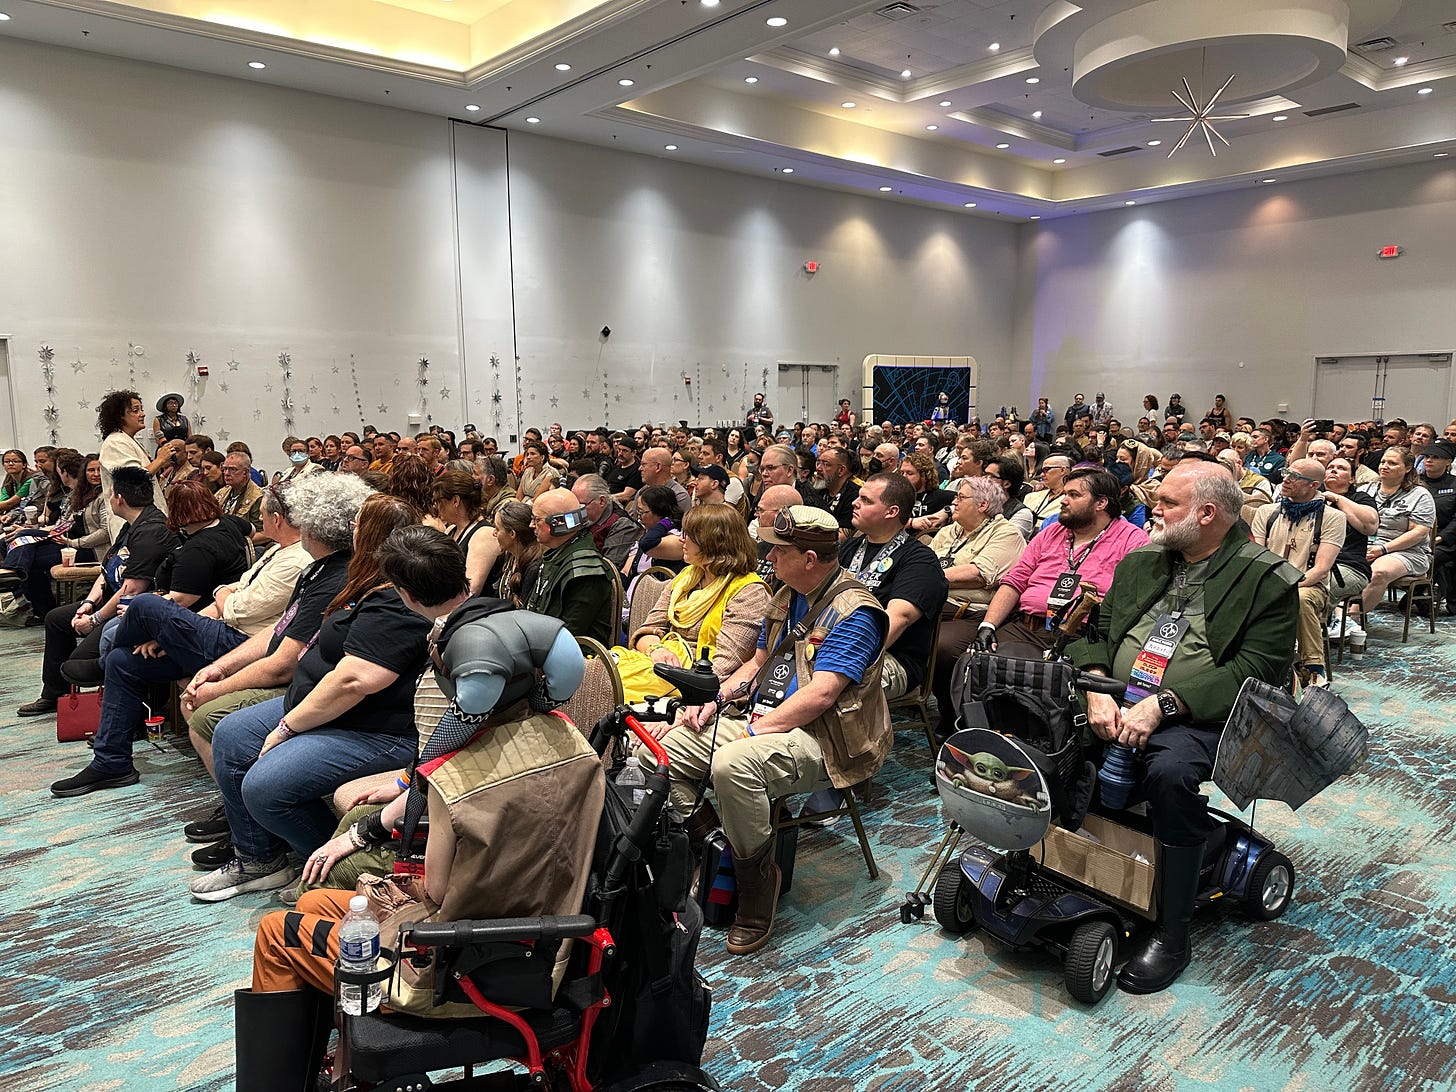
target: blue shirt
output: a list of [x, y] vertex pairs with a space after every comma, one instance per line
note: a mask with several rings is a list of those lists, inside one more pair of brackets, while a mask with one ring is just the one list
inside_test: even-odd
[[[882, 636], [869, 608], [861, 608], [838, 620], [825, 636], [813, 659], [814, 671], [830, 671], [846, 676], [855, 684], [860, 683], [869, 667], [880, 651]], [[795, 591], [790, 601], [787, 625], [791, 628], [801, 621], [809, 604], [803, 596]], [[757, 647], [767, 650], [768, 621], [760, 629]], [[786, 697], [796, 691], [798, 682], [796, 676], [789, 681]]]

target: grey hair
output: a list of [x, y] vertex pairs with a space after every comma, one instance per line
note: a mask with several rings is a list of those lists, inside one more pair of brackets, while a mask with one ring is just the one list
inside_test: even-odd
[[979, 504], [986, 504], [988, 518], [1003, 514], [1005, 502], [1007, 498], [1006, 491], [997, 480], [986, 477], [968, 477], [961, 480], [959, 488], [969, 489], [975, 502]]
[[238, 450], [225, 453], [224, 462], [228, 459], [237, 459], [241, 469], [251, 470], [253, 463], [251, 456], [246, 452]]
[[1231, 524], [1240, 518], [1241, 510], [1246, 501], [1240, 486], [1225, 468], [1198, 460], [1189, 460], [1180, 464], [1194, 471], [1191, 490], [1193, 507], [1197, 507], [1206, 504], [1212, 504]]
[[444, 468], [447, 471], [458, 471], [473, 474], [475, 468], [471, 462], [463, 459], [453, 459], [446, 462]]
[[363, 502], [374, 490], [362, 479], [356, 475], [313, 474], [298, 480], [289, 488], [288, 499], [292, 525], [333, 552], [348, 550], [352, 547], [353, 533], [351, 526]]
[[492, 478], [500, 486], [506, 485], [509, 474], [505, 461], [499, 456], [490, 455], [486, 456], [480, 456], [478, 464], [483, 476]]
[[797, 454], [792, 446], [787, 444], [774, 444], [765, 449], [759, 461], [771, 454], [776, 455], [781, 462], [786, 461], [796, 469], [798, 465]]
[[574, 481], [574, 486], [580, 486], [586, 494], [585, 501], [589, 502], [609, 496], [611, 492], [610, 486], [602, 476], [598, 474], [591, 473], [581, 475]]

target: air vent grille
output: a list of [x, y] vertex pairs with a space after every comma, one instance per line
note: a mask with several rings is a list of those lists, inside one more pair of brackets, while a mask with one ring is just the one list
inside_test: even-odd
[[1102, 157], [1110, 157], [1117, 156], [1142, 150], [1139, 146], [1129, 146], [1098, 152], [1097, 154]]
[[1337, 105], [1304, 111], [1305, 115], [1309, 117], [1317, 117], [1357, 109], [1362, 105], [1358, 103], [1346, 103]]
[[1351, 48], [1357, 51], [1368, 53], [1385, 51], [1396, 47], [1398, 43], [1394, 38], [1387, 36], [1381, 36], [1358, 43]]
[[921, 9], [911, 4], [902, 2], [895, 2], [875, 11], [878, 15], [892, 21], [904, 20], [920, 13]]

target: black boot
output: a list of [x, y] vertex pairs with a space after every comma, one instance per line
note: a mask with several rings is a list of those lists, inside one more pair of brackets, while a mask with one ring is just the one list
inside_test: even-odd
[[332, 998], [319, 990], [305, 989], [264, 993], [247, 990], [235, 990], [236, 1092], [315, 1092], [318, 1075], [332, 1025]]
[[1160, 844], [1159, 883], [1159, 922], [1140, 949], [1128, 961], [1118, 976], [1118, 986], [1129, 993], [1142, 994], [1159, 992], [1173, 983], [1190, 961], [1191, 955], [1188, 933], [1204, 856], [1204, 845], [1176, 846]]
[[722, 826], [721, 822], [711, 802], [704, 800], [684, 822], [684, 828], [689, 840], [690, 846], [695, 850], [701, 848], [707, 837]]

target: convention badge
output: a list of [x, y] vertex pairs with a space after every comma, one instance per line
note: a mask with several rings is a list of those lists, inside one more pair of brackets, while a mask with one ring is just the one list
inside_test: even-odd
[[1078, 575], [1074, 572], [1064, 572], [1058, 576], [1048, 596], [1047, 605], [1049, 611], [1053, 612], [1058, 611], [1070, 604], [1076, 597], [1079, 587]]
[[1188, 618], [1166, 613], [1158, 616], [1142, 649], [1163, 658], [1164, 664], [1172, 658], [1177, 646], [1189, 628]]
[[882, 556], [875, 561], [873, 568], [873, 572], [880, 574], [885, 574], [890, 568], [894, 559], [888, 556]]

